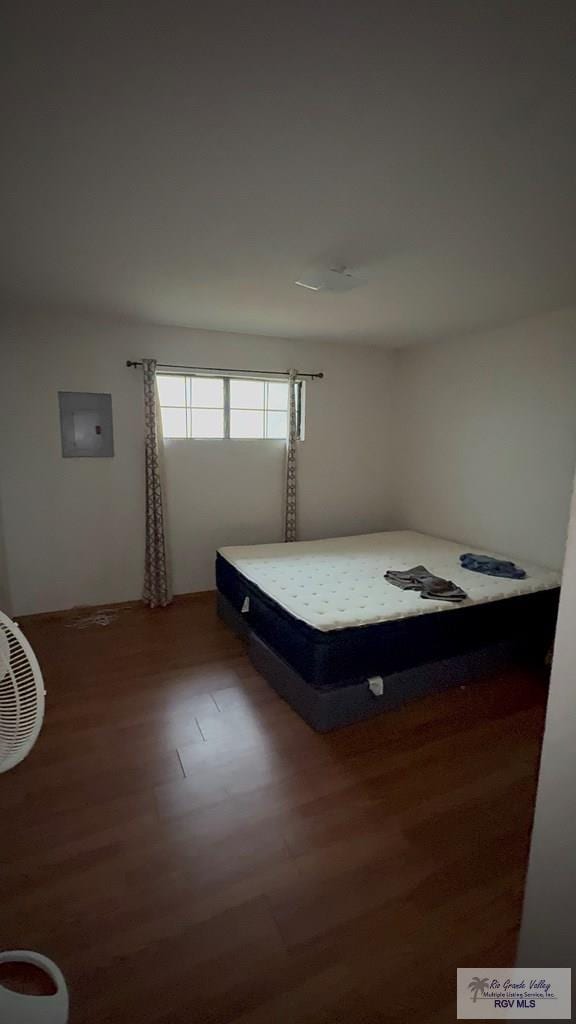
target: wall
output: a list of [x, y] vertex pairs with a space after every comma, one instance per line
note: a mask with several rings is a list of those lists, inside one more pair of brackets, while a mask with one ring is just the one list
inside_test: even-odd
[[[142, 380], [140, 372], [125, 368], [126, 359], [152, 355], [166, 362], [246, 368], [324, 370], [325, 380], [307, 385], [306, 436], [299, 454], [300, 530], [302, 538], [386, 529], [390, 473], [389, 354], [376, 347], [310, 343], [166, 327], [138, 326], [86, 318], [22, 316], [7, 318], [0, 332], [2, 350], [0, 478], [3, 482], [4, 524], [14, 612], [18, 614], [139, 598], [141, 592], [144, 524]], [[175, 590], [183, 593], [213, 587], [213, 553], [217, 545], [280, 540], [282, 531], [283, 443], [238, 441], [171, 441], [166, 444], [167, 496]], [[116, 454], [113, 459], [65, 459], [61, 458], [57, 390], [84, 390], [112, 392]]]
[[7, 557], [5, 544], [2, 502], [2, 495], [0, 490], [0, 610], [10, 615], [12, 610], [12, 606], [8, 576], [8, 572]]
[[576, 690], [575, 686], [576, 638], [576, 493], [573, 500], [546, 720], [519, 948], [518, 964], [522, 966], [573, 967], [576, 961], [576, 918], [574, 912], [574, 898], [576, 891], [576, 821], [574, 813], [574, 780], [576, 776]]
[[[141, 588], [144, 522], [142, 390], [140, 372], [126, 369], [125, 359], [151, 354], [168, 362], [276, 369], [294, 365], [303, 370], [325, 370], [326, 380], [307, 385], [306, 439], [300, 448], [300, 534], [307, 538], [406, 526], [554, 566], [561, 566], [576, 444], [576, 318], [575, 310], [533, 319], [487, 334], [390, 353], [378, 347], [312, 343], [72, 317], [19, 315], [7, 319], [0, 328], [2, 371], [0, 378], [0, 478], [5, 544], [14, 614], [139, 598]], [[175, 592], [206, 589], [213, 585], [213, 551], [220, 544], [274, 541], [282, 536], [283, 443], [236, 441], [166, 442], [166, 473]], [[88, 390], [112, 392], [116, 455], [112, 460], [61, 459], [57, 390]]]
[[519, 322], [512, 326], [458, 340], [400, 350], [394, 354], [394, 428], [396, 444], [394, 466], [395, 521], [409, 527], [557, 568], [562, 564], [571, 488], [576, 454], [576, 309]]

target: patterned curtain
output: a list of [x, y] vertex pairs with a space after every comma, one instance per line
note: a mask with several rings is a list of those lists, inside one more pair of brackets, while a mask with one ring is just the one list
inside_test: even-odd
[[146, 519], [146, 539], [143, 599], [151, 608], [168, 605], [171, 601], [171, 596], [167, 568], [161, 471], [161, 427], [156, 380], [156, 360], [143, 359], [145, 426]]
[[297, 387], [296, 371], [292, 369], [289, 373], [288, 433], [287, 438], [286, 461], [285, 508], [285, 517], [284, 540], [289, 543], [297, 540], [297, 477], [296, 468], [297, 434], [296, 391]]

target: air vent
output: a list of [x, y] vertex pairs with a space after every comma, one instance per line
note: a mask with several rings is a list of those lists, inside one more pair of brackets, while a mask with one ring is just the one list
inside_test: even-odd
[[327, 270], [303, 274], [296, 280], [295, 284], [310, 291], [345, 292], [351, 290], [366, 283], [346, 267], [332, 268]]

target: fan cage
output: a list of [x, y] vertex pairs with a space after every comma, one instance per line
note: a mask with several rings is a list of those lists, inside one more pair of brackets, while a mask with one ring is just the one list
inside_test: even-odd
[[0, 773], [9, 770], [23, 760], [32, 748], [39, 734], [44, 716], [45, 694], [41, 671], [32, 648], [16, 624], [0, 611]]

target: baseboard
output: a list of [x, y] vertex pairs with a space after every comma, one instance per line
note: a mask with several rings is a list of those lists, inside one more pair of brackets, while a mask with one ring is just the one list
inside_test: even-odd
[[75, 606], [65, 609], [13, 616], [20, 623], [56, 620], [63, 620], [106, 611], [137, 610], [148, 612], [154, 614], [168, 611], [172, 608], [185, 604], [215, 599], [216, 590], [201, 591], [175, 595], [171, 604], [165, 608], [149, 609], [142, 600], [137, 600], [121, 602], [112, 602], [103, 604]]

